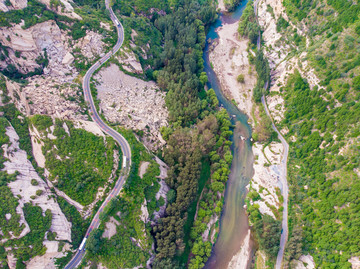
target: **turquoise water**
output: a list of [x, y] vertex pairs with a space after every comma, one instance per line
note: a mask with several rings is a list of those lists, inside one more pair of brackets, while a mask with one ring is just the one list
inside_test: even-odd
[[[237, 108], [231, 101], [227, 100], [221, 91], [221, 86], [212, 68], [209, 60], [208, 43], [204, 53], [205, 69], [209, 79], [207, 87], [213, 88], [219, 100], [221, 106], [225, 108], [231, 117], [232, 124], [235, 124], [234, 133], [232, 138], [233, 144], [232, 148], [234, 156], [231, 169], [231, 173], [227, 184], [224, 207], [220, 222], [220, 232], [216, 243], [213, 248], [211, 257], [206, 264], [205, 268], [226, 268], [234, 255], [239, 252], [244, 238], [249, 228], [247, 216], [243, 207], [246, 193], [246, 186], [253, 175], [253, 156], [250, 142], [251, 132], [251, 128], [247, 122], [248, 117]], [[210, 27], [207, 39], [214, 39], [218, 37], [216, 29], [224, 24], [237, 23], [246, 5], [247, 1], [243, 1], [233, 13], [221, 15], [217, 21]]]

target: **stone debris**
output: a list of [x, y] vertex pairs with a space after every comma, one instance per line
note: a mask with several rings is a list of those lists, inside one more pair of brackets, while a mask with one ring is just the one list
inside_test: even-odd
[[[276, 188], [279, 187], [279, 170], [276, 165], [280, 163], [281, 153], [283, 149], [281, 143], [272, 142], [269, 146], [272, 148], [262, 151], [262, 145], [258, 143], [253, 143], [253, 152], [255, 157], [254, 166], [254, 175], [251, 181], [251, 185], [254, 190], [260, 194], [262, 201], [256, 201], [255, 203], [259, 205], [259, 211], [263, 214], [267, 214], [271, 216], [276, 219], [274, 214], [268, 205], [273, 206], [278, 209], [280, 204], [278, 196], [276, 192]], [[260, 192], [260, 188], [263, 188], [262, 192]], [[269, 164], [268, 159], [271, 163]]]
[[43, 114], [63, 119], [72, 120], [87, 120], [89, 116], [82, 114], [84, 111], [78, 104], [80, 103], [73, 101], [81, 98], [82, 93], [77, 84], [72, 84], [63, 80], [62, 78], [52, 78], [48, 76], [45, 77], [41, 76], [37, 76], [29, 79], [29, 83], [22, 89], [22, 94], [26, 96], [26, 100], [28, 100], [29, 111], [27, 111], [27, 115]]
[[120, 124], [126, 128], [144, 131], [142, 142], [152, 150], [162, 147], [165, 143], [160, 134], [160, 127], [167, 125], [168, 112], [165, 106], [165, 94], [159, 90], [154, 82], [146, 82], [140, 79], [127, 75], [118, 68], [115, 64], [111, 64], [110, 66], [100, 71], [95, 77], [96, 81], [99, 82], [97, 86], [98, 94], [98, 99], [100, 99], [100, 109], [104, 116], [111, 122]]
[[74, 48], [77, 48], [81, 50], [81, 54], [87, 58], [89, 59], [93, 59], [95, 57], [104, 55], [105, 45], [105, 44], [102, 40], [103, 36], [99, 34], [92, 31], [87, 31], [85, 36], [84, 37], [79, 39], [75, 44]]
[[158, 192], [156, 194], [156, 199], [159, 200], [162, 196], [165, 202], [163, 206], [160, 206], [159, 211], [155, 211], [154, 214], [154, 220], [156, 220], [164, 216], [167, 204], [167, 193], [170, 189], [168, 185], [166, 184], [165, 180], [167, 177], [167, 172], [168, 166], [161, 160], [157, 157], [155, 157], [156, 162], [160, 165], [160, 175], [156, 178], [160, 179], [159, 184], [160, 184], [160, 188]]
[[[63, 76], [68, 72], [70, 74], [74, 72], [73, 67], [66, 63], [72, 57], [67, 54], [70, 51], [67, 33], [61, 30], [53, 19], [35, 25], [27, 29], [22, 29], [23, 24], [18, 24], [8, 28], [0, 28], [0, 41], [3, 46], [9, 47], [9, 59], [0, 63], [1, 68], [6, 68], [9, 63], [18, 67], [21, 72], [25, 73], [33, 71], [41, 66], [35, 61], [40, 57], [45, 57], [45, 50], [49, 61], [48, 66], [44, 70], [44, 74], [52, 76]], [[21, 52], [20, 57], [16, 57], [15, 51]], [[64, 57], [67, 56], [67, 61], [63, 64]]]

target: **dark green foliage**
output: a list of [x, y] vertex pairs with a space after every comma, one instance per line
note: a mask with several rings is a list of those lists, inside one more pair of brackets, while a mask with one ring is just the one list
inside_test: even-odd
[[267, 60], [264, 56], [262, 51], [261, 50], [256, 52], [255, 65], [258, 76], [257, 83], [254, 89], [253, 94], [254, 98], [256, 102], [260, 102], [261, 101], [261, 97], [267, 93], [268, 91], [270, 80], [270, 69], [269, 64]]
[[277, 31], [279, 32], [283, 29], [285, 29], [289, 26], [289, 22], [285, 20], [281, 15], [277, 21], [276, 26]]
[[360, 76], [355, 76], [357, 77], [354, 77], [352, 82], [352, 86], [355, 90], [360, 91]]
[[[16, 174], [8, 175], [7, 172], [0, 171], [0, 224], [2, 235], [0, 235], [0, 239], [7, 239], [11, 238], [10, 232], [15, 236], [19, 236], [21, 232], [25, 226], [24, 224], [20, 225], [19, 226], [20, 216], [16, 211], [16, 208], [19, 204], [17, 200], [14, 196], [7, 184], [12, 181], [16, 180]], [[7, 214], [11, 214], [11, 217], [8, 221], [5, 216]], [[1, 124], [0, 127], [1, 130]]]
[[[114, 2], [113, 9], [117, 11], [121, 14], [126, 16], [130, 16], [133, 13], [139, 13], [154, 14], [152, 13], [151, 13], [151, 9], [162, 10], [166, 11], [167, 13], [169, 10], [169, 2], [171, 2], [171, 4], [175, 3], [178, 1], [158, 0], [117, 0], [115, 1]], [[156, 11], [155, 14], [157, 15]]]
[[57, 196], [57, 201], [61, 209], [68, 221], [72, 224], [71, 229], [71, 235], [72, 245], [74, 249], [78, 248], [85, 234], [90, 221], [89, 218], [85, 220], [82, 218], [80, 214], [75, 207], [67, 202], [64, 198], [59, 196], [58, 198]]
[[[145, 17], [140, 16], [138, 17], [126, 17], [122, 19], [122, 23], [124, 28], [125, 34], [125, 44], [129, 44], [131, 39], [132, 31], [135, 30], [138, 35], [134, 38], [133, 42], [135, 43], [136, 47], [133, 48], [129, 45], [137, 56], [144, 71], [145, 69], [147, 78], [152, 79], [156, 79], [152, 76], [154, 71], [162, 66], [160, 56], [163, 50], [162, 46], [162, 42], [163, 38], [162, 34], [154, 25], [151, 20]], [[147, 54], [145, 56], [143, 51]]]
[[103, 232], [99, 229], [95, 229], [97, 230], [92, 231], [89, 236], [86, 243], [86, 250], [90, 252], [92, 255], [97, 254], [100, 249], [100, 240], [102, 233]]
[[32, 124], [35, 125], [38, 130], [42, 132], [47, 131], [45, 130], [53, 125], [53, 121], [52, 121], [51, 117], [44, 115], [34, 115], [31, 119]]
[[34, 206], [29, 203], [24, 205], [23, 209], [26, 221], [30, 227], [30, 232], [23, 237], [19, 239], [15, 239], [7, 241], [3, 246], [11, 246], [15, 257], [18, 259], [17, 267], [21, 268], [25, 268], [23, 262], [27, 261], [36, 256], [45, 254], [46, 248], [43, 244], [43, 239], [44, 241], [46, 231], [50, 229], [52, 219], [52, 215], [49, 209], [46, 211], [44, 217], [42, 209], [38, 206]]
[[73, 20], [67, 17], [59, 15], [52, 11], [46, 9], [46, 5], [34, 0], [28, 0], [28, 6], [23, 9], [16, 10], [12, 10], [7, 12], [0, 12], [0, 26], [5, 27], [10, 26], [10, 22], [11, 23], [19, 24], [23, 19], [25, 21], [24, 30], [36, 24], [49, 20], [61, 21], [66, 22], [70, 22]]
[[[104, 264], [109, 268], [132, 268], [141, 264], [145, 264], [149, 257], [149, 250], [151, 249], [152, 239], [149, 227], [146, 226], [144, 222], [140, 220], [141, 206], [144, 202], [145, 196], [145, 189], [157, 182], [156, 176], [159, 174], [159, 167], [150, 157], [143, 145], [137, 140], [131, 131], [121, 129], [120, 131], [130, 144], [132, 156], [132, 166], [128, 177], [124, 185], [123, 191], [119, 199], [114, 199], [108, 210], [108, 214], [104, 216], [104, 220], [99, 228], [103, 231], [105, 222], [109, 221], [110, 217], [114, 218], [120, 223], [116, 228], [117, 233], [109, 239], [101, 237], [99, 241], [99, 251], [92, 255], [92, 259], [99, 261]], [[141, 161], [152, 161], [146, 173], [140, 179], [139, 172], [139, 166]], [[141, 248], [137, 246], [136, 242], [133, 242], [131, 238], [140, 241]], [[150, 191], [150, 202], [154, 198]]]
[[281, 231], [281, 221], [275, 220], [270, 216], [266, 214], [262, 215], [259, 210], [259, 206], [256, 204], [249, 206], [248, 210], [250, 222], [253, 224], [253, 229], [255, 232], [256, 239], [259, 244], [261, 249], [263, 249], [270, 258], [270, 259], [275, 260], [279, 250]]
[[9, 125], [8, 121], [5, 118], [1, 117], [0, 120], [0, 169], [4, 168], [3, 167], [3, 163], [5, 160], [4, 156], [3, 155], [3, 150], [1, 146], [5, 144], [9, 143], [9, 138], [6, 134], [6, 127], [10, 126]]
[[241, 36], [245, 36], [249, 38], [251, 42], [251, 43], [256, 44], [259, 36], [260, 28], [257, 23], [255, 15], [252, 1], [249, 1], [239, 21], [239, 24], [238, 31]]
[[[62, 190], [73, 199], [85, 205], [90, 204], [94, 199], [98, 188], [104, 184], [110, 176], [113, 166], [113, 153], [115, 149], [115, 142], [110, 138], [106, 138], [106, 144], [102, 137], [97, 136], [82, 129], [78, 129], [74, 128], [71, 122], [67, 121], [56, 120], [54, 134], [57, 138], [52, 140], [45, 137], [44, 141], [43, 152], [46, 158], [45, 166], [49, 171], [51, 180], [57, 179], [55, 186]], [[44, 133], [45, 128], [48, 128], [52, 123], [51, 117], [46, 116], [35, 116], [31, 119], [34, 126]], [[68, 126], [70, 135], [66, 133], [63, 124]]]
[[198, 116], [201, 108], [201, 102], [199, 98], [199, 93], [203, 88], [200, 78], [203, 68], [202, 49], [205, 44], [205, 38], [204, 25], [212, 22], [215, 18], [215, 9], [208, 0], [206, 4], [199, 5], [198, 1], [194, 0], [186, 3], [183, 7], [179, 7], [176, 11], [166, 16], [161, 17], [155, 21], [155, 25], [164, 36], [164, 50], [161, 56], [161, 64], [165, 67], [154, 74], [160, 87], [169, 91], [166, 97], [166, 104], [169, 110], [170, 121], [174, 122], [179, 121], [180, 124], [188, 126], [193, 123]]
[[167, 194], [167, 199], [170, 204], [174, 202], [176, 197], [176, 193], [174, 189], [170, 189]]
[[225, 7], [227, 11], [231, 11], [235, 10], [236, 6], [242, 1], [238, 0], [224, 0]]

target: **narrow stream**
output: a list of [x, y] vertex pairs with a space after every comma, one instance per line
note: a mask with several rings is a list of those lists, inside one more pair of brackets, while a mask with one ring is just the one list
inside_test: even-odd
[[[205, 71], [209, 77], [208, 87], [213, 88], [218, 98], [220, 103], [228, 112], [231, 117], [232, 124], [235, 124], [234, 134], [232, 139], [233, 143], [232, 149], [234, 158], [233, 159], [230, 176], [227, 184], [224, 207], [220, 222], [220, 232], [216, 243], [213, 248], [211, 256], [206, 264], [205, 268], [215, 269], [222, 268], [227, 268], [233, 256], [239, 252], [249, 228], [247, 216], [243, 207], [246, 190], [246, 186], [253, 175], [253, 156], [250, 142], [251, 132], [251, 128], [247, 122], [247, 116], [243, 113], [230, 101], [226, 99], [221, 90], [221, 86], [215, 73], [212, 69], [209, 59], [208, 42], [204, 51]], [[222, 15], [211, 27], [207, 36], [207, 41], [209, 38], [214, 39], [218, 37], [215, 29], [226, 23], [237, 23], [242, 14], [248, 0], [241, 3], [233, 13]], [[245, 136], [246, 140], [242, 140]], [[252, 241], [249, 245], [252, 246]]]

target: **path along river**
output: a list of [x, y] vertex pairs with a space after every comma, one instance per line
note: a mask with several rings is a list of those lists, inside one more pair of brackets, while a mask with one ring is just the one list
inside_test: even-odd
[[[246, 193], [246, 186], [253, 175], [253, 156], [250, 142], [251, 132], [251, 128], [247, 122], [247, 116], [236, 108], [237, 107], [223, 95], [220, 84], [215, 73], [212, 69], [209, 59], [208, 41], [204, 53], [205, 67], [205, 71], [208, 75], [209, 81], [207, 86], [214, 89], [221, 106], [227, 110], [235, 127], [232, 139], [233, 143], [233, 159], [230, 176], [227, 184], [224, 208], [220, 222], [220, 232], [216, 243], [213, 248], [212, 254], [205, 267], [210, 269], [227, 268], [234, 255], [240, 252], [242, 246], [249, 229], [248, 220], [244, 207], [244, 200]], [[233, 13], [221, 15], [217, 21], [212, 25], [207, 36], [207, 40], [217, 38], [216, 29], [226, 23], [238, 23], [248, 0], [240, 4]], [[250, 253], [252, 246], [252, 242], [250, 242]], [[238, 269], [247, 269], [242, 267]]]

